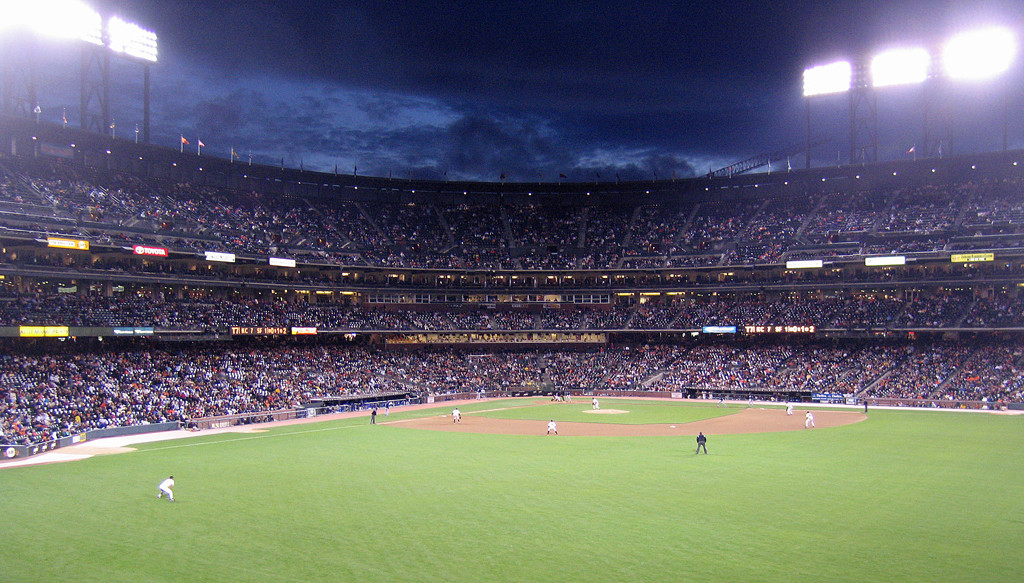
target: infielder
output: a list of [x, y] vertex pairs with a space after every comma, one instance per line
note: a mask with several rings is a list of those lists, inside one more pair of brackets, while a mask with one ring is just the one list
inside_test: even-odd
[[592, 406], [593, 410], [598, 410], [600, 409], [599, 402], [595, 396], [592, 401]]
[[553, 432], [556, 435], [558, 435], [557, 427], [555, 422], [552, 420], [548, 422], [547, 431], [547, 435], [549, 435]]
[[805, 428], [813, 428], [815, 427], [813, 414], [809, 411], [807, 411], [805, 417]]
[[175, 484], [173, 476], [170, 476], [169, 478], [161, 482], [158, 487], [158, 499], [162, 498], [165, 493], [171, 502], [175, 502], [174, 501], [172, 489]]
[[786, 407], [786, 413], [789, 417], [793, 415], [793, 403], [789, 402]]
[[453, 423], [461, 423], [461, 413], [459, 409], [455, 408], [452, 413], [453, 421]]

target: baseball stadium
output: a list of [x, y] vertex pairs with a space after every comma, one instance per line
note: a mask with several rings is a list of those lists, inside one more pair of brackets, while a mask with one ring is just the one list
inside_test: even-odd
[[[484, 582], [569, 581], [608, 582], [1014, 582], [1024, 580], [1020, 549], [1024, 525], [1024, 151], [1005, 147], [961, 155], [927, 125], [912, 157], [879, 156], [877, 100], [889, 82], [870, 84], [860, 66], [806, 69], [807, 137], [796, 147], [760, 155], [699, 176], [577, 181], [442, 180], [342, 174], [215, 156], [150, 142], [149, 67], [156, 62], [156, 38], [142, 33], [115, 47], [112, 18], [95, 41], [82, 37], [80, 123], [40, 121], [31, 60], [6, 44], [0, 150], [0, 582]], [[145, 79], [143, 129], [117, 137], [103, 67], [113, 51]], [[840, 94], [850, 128], [827, 143], [850, 140], [847, 159], [825, 164], [810, 112]]]

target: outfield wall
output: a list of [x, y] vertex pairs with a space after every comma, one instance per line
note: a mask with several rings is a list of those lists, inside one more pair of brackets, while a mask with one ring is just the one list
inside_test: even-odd
[[87, 432], [31, 445], [6, 445], [0, 446], [0, 460], [27, 457], [43, 453], [64, 447], [103, 438], [142, 434], [176, 430], [180, 428], [180, 424], [176, 422], [161, 423], [119, 427], [111, 427], [87, 431]]

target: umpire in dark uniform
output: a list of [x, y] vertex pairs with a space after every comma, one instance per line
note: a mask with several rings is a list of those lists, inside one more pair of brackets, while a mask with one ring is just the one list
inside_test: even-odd
[[697, 449], [695, 454], [699, 454], [702, 448], [704, 449], [704, 453], [707, 454], [706, 444], [707, 438], [700, 431], [696, 439], [697, 443]]

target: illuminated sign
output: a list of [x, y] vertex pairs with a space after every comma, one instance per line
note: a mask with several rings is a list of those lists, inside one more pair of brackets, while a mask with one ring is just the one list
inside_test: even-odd
[[85, 240], [68, 239], [53, 237], [47, 237], [47, 243], [48, 247], [52, 247], [77, 250], [89, 250], [89, 242]]
[[819, 259], [817, 260], [799, 260], [787, 261], [786, 266], [787, 269], [795, 269], [818, 268], [823, 267], [823, 261]]
[[951, 255], [951, 262], [958, 263], [994, 261], [994, 253], [968, 253], [964, 254], [955, 254]]
[[[242, 327], [232, 326], [230, 329], [232, 335], [283, 335], [288, 334], [288, 327], [272, 327], [268, 326], [264, 327]], [[315, 334], [315, 328], [313, 328], [313, 333]]]
[[205, 258], [207, 261], [220, 262], [224, 262], [235, 263], [235, 254], [231, 253], [216, 252], [210, 251], [205, 251]]
[[269, 260], [269, 265], [275, 266], [286, 267], [296, 267], [296, 261], [293, 259], [289, 259], [270, 257]]
[[294, 335], [317, 335], [317, 327], [292, 327], [290, 332]]
[[22, 337], [67, 337], [69, 334], [69, 328], [66, 326], [19, 326], [19, 335]]
[[114, 336], [129, 336], [152, 335], [154, 334], [154, 327], [116, 327], [112, 329]]
[[749, 326], [744, 326], [745, 333], [750, 334], [779, 333], [816, 333], [816, 326], [812, 325], [785, 325], [763, 326]]
[[888, 256], [886, 257], [865, 257], [865, 266], [889, 266], [906, 265], [906, 256]]
[[151, 256], [167, 257], [169, 253], [168, 249], [164, 248], [140, 245], [136, 245], [132, 248], [134, 254], [138, 255]]
[[737, 326], [704, 326], [701, 331], [706, 334], [733, 334], [737, 333]]

